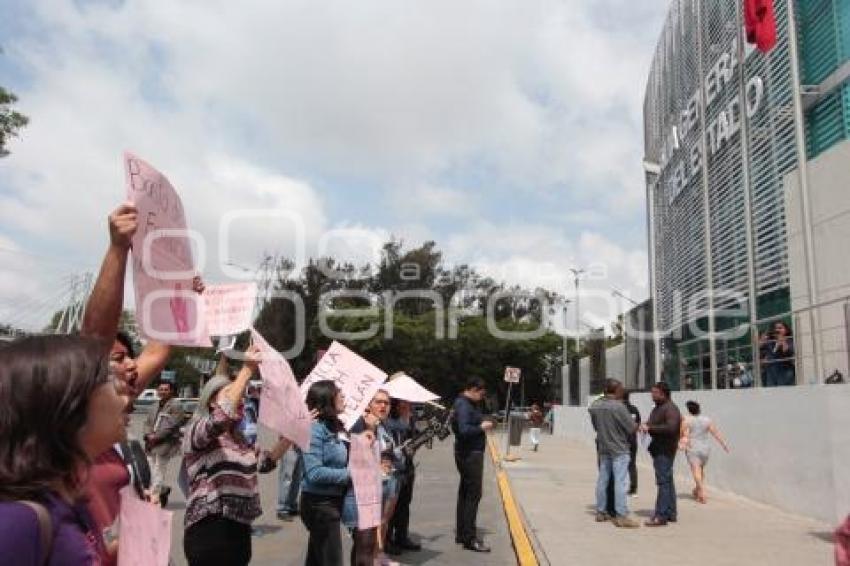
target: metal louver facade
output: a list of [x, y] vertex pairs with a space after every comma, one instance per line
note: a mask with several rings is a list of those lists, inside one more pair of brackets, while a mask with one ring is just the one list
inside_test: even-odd
[[[689, 331], [690, 322], [707, 331], [706, 300], [698, 300], [712, 290], [715, 309], [746, 307], [736, 320], [754, 323], [790, 312], [784, 176], [798, 167], [787, 0], [774, 0], [778, 43], [767, 55], [745, 44], [743, 33], [743, 0], [673, 0], [654, 54], [644, 100], [645, 155], [650, 226], [650, 249], [656, 329], [668, 334], [664, 340], [667, 378], [676, 383], [682, 372], [703, 382], [695, 387], [718, 385], [707, 376], [713, 363], [718, 368], [730, 362], [753, 362], [754, 338], [752, 334], [732, 340], [719, 339], [713, 345]], [[801, 78], [804, 85], [817, 85], [850, 58], [850, 0], [796, 0]], [[807, 111], [805, 120], [808, 159], [850, 135], [850, 83], [846, 82]], [[721, 331], [730, 320], [715, 317], [716, 328]]]

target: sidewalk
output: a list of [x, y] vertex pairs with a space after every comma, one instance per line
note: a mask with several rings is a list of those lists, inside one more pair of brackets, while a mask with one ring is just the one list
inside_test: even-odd
[[[520, 456], [521, 460], [504, 463], [516, 499], [521, 507], [541, 564], [586, 566], [620, 564], [635, 566], [662, 564], [728, 566], [769, 564], [773, 566], [827, 566], [833, 564], [832, 526], [808, 518], [791, 515], [737, 496], [712, 490], [708, 465], [709, 501], [706, 505], [697, 504], [690, 495], [692, 484], [677, 479], [679, 522], [662, 528], [618, 529], [610, 523], [594, 523], [595, 504], [596, 456], [592, 447], [558, 437], [543, 435], [540, 452], [532, 452], [526, 435], [521, 447], [511, 447], [511, 454]], [[652, 469], [639, 466], [639, 496], [628, 500], [630, 511], [643, 522], [652, 512], [656, 492]], [[497, 436], [499, 451], [505, 451], [504, 436]]]

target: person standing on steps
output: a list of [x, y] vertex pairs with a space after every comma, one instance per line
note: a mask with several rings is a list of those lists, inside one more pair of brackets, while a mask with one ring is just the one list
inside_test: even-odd
[[454, 416], [452, 427], [455, 437], [455, 459], [460, 478], [457, 501], [456, 516], [456, 542], [463, 545], [465, 549], [477, 552], [490, 552], [490, 548], [477, 536], [476, 523], [478, 507], [482, 494], [482, 486], [486, 432], [493, 427], [492, 421], [484, 421], [479, 406], [486, 393], [485, 383], [481, 378], [472, 377], [467, 382], [463, 391], [453, 404]]

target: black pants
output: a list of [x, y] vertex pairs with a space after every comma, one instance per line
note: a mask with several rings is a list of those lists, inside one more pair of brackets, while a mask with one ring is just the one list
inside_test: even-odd
[[473, 541], [476, 537], [476, 522], [478, 507], [482, 494], [483, 462], [484, 453], [480, 451], [464, 452], [455, 452], [456, 465], [460, 475], [460, 479], [458, 491], [456, 515], [457, 527], [456, 535], [459, 540], [465, 543]]
[[343, 503], [343, 496], [326, 496], [307, 493], [302, 492], [300, 502], [301, 519], [309, 533], [309, 538], [305, 566], [343, 566], [342, 544], [340, 528], [340, 520]]
[[352, 533], [352, 538], [353, 542], [351, 550], [351, 566], [374, 566], [374, 562], [377, 555], [378, 547], [378, 528], [374, 527], [366, 530], [354, 529]]
[[409, 539], [409, 534], [410, 506], [412, 499], [413, 490], [415, 479], [415, 474], [411, 473], [403, 478], [395, 510], [389, 524], [388, 539], [393, 542], [399, 543]]
[[241, 523], [219, 516], [210, 516], [190, 526], [186, 531], [184, 537], [184, 550], [189, 566], [245, 566], [251, 561], [251, 529], [249, 525]]
[[629, 473], [630, 483], [629, 494], [636, 494], [638, 486], [638, 475], [636, 461], [637, 463], [637, 442], [630, 442], [630, 454]]

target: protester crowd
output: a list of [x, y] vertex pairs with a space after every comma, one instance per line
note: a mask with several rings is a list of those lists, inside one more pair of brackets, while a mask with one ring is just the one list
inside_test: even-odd
[[[397, 564], [389, 556], [422, 548], [409, 536], [410, 508], [415, 480], [412, 441], [417, 434], [411, 403], [379, 388], [353, 426], [343, 426], [344, 393], [331, 379], [310, 384], [304, 400], [311, 419], [308, 445], [300, 447], [284, 434], [274, 445], [263, 449], [257, 441], [258, 391], [249, 382], [257, 376], [263, 354], [255, 344], [245, 350], [239, 370], [231, 373], [223, 360], [216, 375], [204, 383], [194, 415], [187, 419], [172, 382], [160, 381], [157, 401], [147, 409], [141, 439], [128, 438], [128, 426], [135, 399], [161, 373], [171, 353], [169, 344], [150, 339], [138, 354], [129, 336], [119, 329], [127, 265], [139, 219], [134, 205], [123, 204], [109, 216], [109, 245], [86, 308], [79, 336], [50, 335], [21, 338], [0, 351], [0, 532], [0, 554], [23, 566], [118, 565], [122, 544], [141, 534], [122, 529], [121, 516], [129, 497], [156, 508], [166, 506], [175, 480], [186, 493], [183, 552], [190, 565], [245, 565], [251, 561], [252, 522], [262, 513], [257, 474], [271, 472], [281, 462], [278, 516], [287, 521], [299, 515], [309, 534], [305, 562], [308, 566], [343, 565], [342, 535], [345, 529], [352, 537], [351, 565]], [[485, 395], [482, 381], [472, 381], [460, 397], [453, 426], [457, 438], [456, 457], [461, 478], [458, 500], [458, 542], [479, 553], [489, 550], [477, 536], [475, 521], [481, 493], [484, 436], [491, 423], [483, 421], [477, 405]], [[349, 460], [356, 443], [375, 454], [375, 472], [381, 483], [377, 525], [365, 526], [358, 516], [362, 509]], [[179, 478], [168, 477], [174, 460], [180, 460]], [[196, 276], [192, 291], [204, 294], [205, 284]], [[165, 547], [162, 557], [179, 550]], [[151, 543], [168, 546], [170, 539]]]

